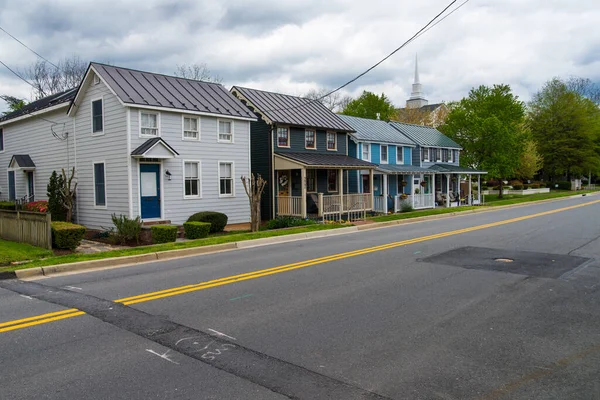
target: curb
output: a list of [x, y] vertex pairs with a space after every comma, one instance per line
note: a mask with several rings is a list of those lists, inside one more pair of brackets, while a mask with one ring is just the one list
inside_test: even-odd
[[[367, 230], [384, 228], [407, 224], [451, 218], [465, 215], [482, 213], [546, 203], [582, 197], [582, 194], [564, 197], [502, 206], [461, 211], [444, 214], [419, 217], [354, 226], [329, 230], [318, 231], [236, 242], [151, 253], [139, 255], [110, 258], [49, 266], [24, 269], [14, 271], [0, 272], [0, 280], [17, 278], [21, 279], [41, 277], [61, 273], [83, 271], [92, 269], [120, 267], [144, 263], [168, 260], [206, 254], [271, 245], [309, 239], [343, 235]], [[587, 196], [600, 195], [599, 193], [588, 193]]]

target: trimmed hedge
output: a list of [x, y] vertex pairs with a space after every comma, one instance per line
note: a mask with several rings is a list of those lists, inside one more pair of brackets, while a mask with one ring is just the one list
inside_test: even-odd
[[540, 188], [540, 184], [536, 183], [534, 183], [530, 185], [530, 188], [533, 189], [538, 189]]
[[516, 190], [521, 190], [523, 189], [523, 185], [521, 184], [515, 184], [514, 186], [513, 184], [513, 189]]
[[152, 243], [156, 244], [172, 242], [175, 242], [177, 238], [178, 227], [174, 225], [155, 225], [151, 227]]
[[73, 250], [78, 247], [86, 232], [86, 228], [83, 226], [65, 222], [55, 221], [51, 223], [52, 239], [52, 243], [54, 248]]
[[194, 214], [188, 218], [187, 222], [206, 222], [211, 224], [210, 233], [222, 232], [227, 224], [228, 219], [227, 215], [219, 212], [209, 211], [205, 211], [203, 212], [199, 212]]
[[190, 222], [186, 222], [183, 224], [185, 232], [185, 237], [189, 239], [195, 239], [206, 238], [210, 231], [211, 224], [206, 222], [201, 222], [194, 221]]
[[17, 208], [16, 207], [14, 202], [6, 201], [2, 201], [4, 202], [0, 202], [0, 210], [6, 210], [13, 211]]
[[286, 216], [282, 216], [272, 220], [268, 221], [266, 225], [267, 229], [279, 229], [291, 227], [303, 226], [316, 224], [316, 222], [312, 220], [308, 220]]
[[557, 184], [559, 184], [558, 185], [557, 189], [562, 190], [571, 190], [571, 182], [567, 181], [558, 181], [553, 183]]

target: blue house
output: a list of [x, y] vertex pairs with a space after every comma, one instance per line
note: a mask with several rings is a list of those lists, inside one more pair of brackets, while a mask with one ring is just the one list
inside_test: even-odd
[[[416, 145], [412, 140], [384, 121], [341, 115], [339, 116], [356, 131], [350, 134], [349, 154], [363, 160], [378, 164], [372, 187], [374, 195], [374, 211], [385, 213], [389, 211], [399, 211], [403, 202], [409, 202], [415, 208], [434, 207], [433, 196], [426, 197], [431, 197], [429, 202], [425, 201], [426, 195], [430, 193], [431, 184], [435, 172], [419, 165], [413, 165], [413, 155], [416, 151]], [[351, 190], [363, 193], [370, 193], [372, 188], [368, 184], [368, 176], [363, 170], [350, 174], [349, 183]], [[420, 182], [426, 182], [428, 186], [424, 189]], [[413, 196], [415, 192], [412, 187], [417, 188], [417, 196]], [[412, 196], [415, 197], [414, 205]]]
[[234, 86], [230, 91], [256, 114], [260, 120], [250, 123], [251, 149], [251, 169], [254, 174], [259, 174], [268, 181], [262, 197], [261, 212], [262, 218], [273, 218], [277, 216], [316, 217], [339, 219], [343, 216], [350, 218], [359, 214], [363, 215], [373, 209], [373, 193], [351, 190], [349, 180], [359, 171], [367, 171], [367, 184], [371, 185], [376, 165], [368, 161], [364, 161], [348, 154], [349, 139], [348, 134], [354, 132], [353, 128], [337, 115], [319, 102], [299, 97]]
[[472, 188], [472, 176], [476, 174], [479, 183], [477, 189], [481, 187], [481, 175], [487, 174], [487, 172], [459, 166], [459, 160], [461, 147], [451, 139], [432, 127], [395, 122], [389, 122], [391, 126], [413, 142], [416, 146], [412, 154], [412, 165], [428, 171], [435, 175], [424, 175], [419, 180], [414, 176], [413, 185], [421, 185], [419, 193], [428, 206], [439, 205], [449, 207], [464, 204], [472, 205], [481, 203], [481, 193], [478, 189], [475, 197]]

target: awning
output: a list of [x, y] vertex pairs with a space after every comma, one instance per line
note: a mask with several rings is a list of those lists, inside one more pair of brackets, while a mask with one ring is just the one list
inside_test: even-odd
[[35, 170], [36, 167], [34, 163], [29, 155], [13, 155], [10, 162], [9, 163], [9, 168], [27, 170]]
[[487, 171], [476, 170], [470, 168], [447, 164], [436, 164], [428, 168], [431, 170], [438, 172], [436, 173], [449, 174], [467, 174], [478, 175], [476, 174], [482, 175], [487, 174]]
[[404, 175], [410, 175], [431, 174], [435, 174], [436, 172], [430, 169], [420, 167], [411, 165], [400, 165], [386, 164], [382, 164], [378, 166], [377, 171], [387, 174]]
[[289, 153], [275, 153], [275, 170], [310, 168], [335, 169], [358, 169], [362, 170], [369, 169], [375, 169], [377, 165], [345, 155], [340, 154], [308, 153]]
[[137, 158], [146, 158], [165, 159], [174, 158], [180, 154], [172, 148], [166, 141], [159, 137], [160, 138], [153, 138], [148, 140], [131, 152], [131, 156]]

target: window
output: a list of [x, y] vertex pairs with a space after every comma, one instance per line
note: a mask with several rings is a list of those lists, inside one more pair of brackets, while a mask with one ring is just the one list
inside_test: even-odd
[[229, 162], [220, 162], [219, 165], [220, 196], [234, 196], [233, 187], [233, 164]]
[[331, 132], [327, 132], [327, 150], [336, 150], [337, 148], [336, 137], [337, 137], [336, 133]]
[[379, 161], [383, 164], [387, 164], [388, 162], [388, 146], [386, 145], [381, 145], [380, 150], [381, 156], [381, 160]]
[[200, 140], [199, 124], [199, 118], [193, 117], [183, 117], [183, 140]]
[[366, 161], [370, 161], [370, 144], [366, 143], [363, 143], [362, 152], [362, 159]]
[[316, 132], [313, 130], [305, 130], [305, 148], [310, 149], [316, 149]]
[[435, 160], [439, 162], [440, 160], [441, 162], [441, 150], [440, 148], [436, 148], [435, 151]]
[[442, 149], [442, 161], [444, 162], [448, 162], [448, 153], [449, 153], [448, 149]]
[[201, 197], [200, 186], [200, 162], [194, 161], [190, 161], [188, 162], [184, 162], [184, 171], [185, 175], [184, 180], [184, 197]]
[[277, 143], [278, 147], [290, 147], [289, 138], [289, 129], [287, 128], [281, 128], [281, 127], [277, 129]]
[[423, 147], [422, 149], [421, 147], [421, 160], [425, 162], [428, 162], [429, 160], [429, 148], [427, 148]]
[[232, 143], [233, 141], [233, 121], [222, 120], [218, 120], [218, 141], [221, 142], [225, 142]]
[[450, 149], [449, 151], [448, 149], [448, 159], [447, 161], [451, 163], [455, 161], [452, 160], [454, 159], [453, 155], [454, 157], [454, 150]]
[[106, 207], [106, 193], [105, 170], [105, 166], [104, 161], [100, 163], [94, 163], [93, 168], [94, 190], [95, 206], [100, 207]]
[[3, 129], [0, 128], [0, 152], [3, 152], [5, 150], [4, 145], [4, 140]]
[[145, 136], [159, 136], [159, 116], [157, 113], [153, 113], [141, 112], [140, 115], [140, 135]]
[[399, 146], [397, 146], [396, 151], [396, 163], [399, 164], [403, 164], [403, 147]]
[[103, 99], [99, 99], [92, 101], [92, 134], [103, 134]]
[[317, 191], [316, 180], [316, 170], [312, 169], [308, 169], [307, 171], [306, 169], [306, 175], [307, 183], [306, 181], [307, 188], [307, 192], [315, 192]]
[[338, 191], [337, 186], [337, 177], [338, 175], [337, 170], [328, 170], [327, 173], [327, 184], [328, 192], [336, 192]]

